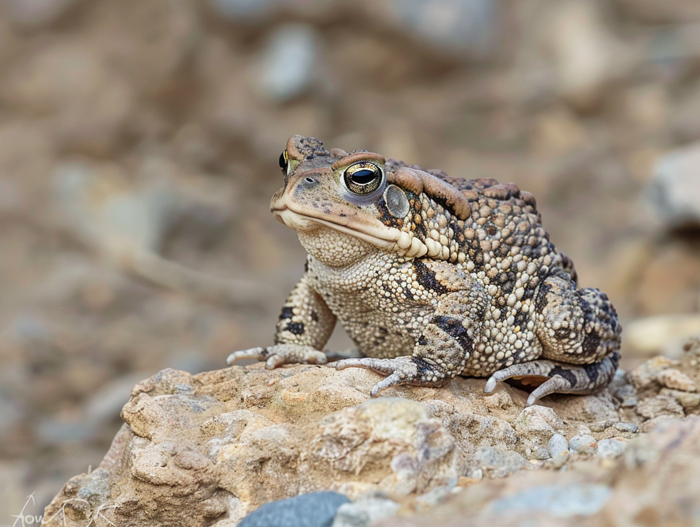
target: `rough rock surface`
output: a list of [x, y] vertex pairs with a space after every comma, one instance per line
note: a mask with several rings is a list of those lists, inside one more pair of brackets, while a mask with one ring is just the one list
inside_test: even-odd
[[[591, 476], [615, 466], [632, 474], [629, 459], [641, 448], [670, 449], [665, 438], [676, 433], [680, 441], [700, 434], [700, 417], [686, 425], [672, 425], [670, 419], [699, 411], [697, 407], [682, 405], [683, 395], [694, 396], [700, 340], [689, 343], [681, 361], [652, 359], [627, 375], [619, 371], [610, 390], [594, 396], [551, 396], [535, 407], [523, 408], [527, 393], [508, 385], [501, 385], [492, 396], [483, 395], [484, 379], [457, 378], [443, 388], [398, 387], [387, 390], [384, 396], [372, 400], [367, 395], [377, 376], [365, 370], [338, 370], [328, 367], [297, 365], [269, 371], [258, 365], [193, 374], [168, 369], [137, 385], [121, 413], [125, 423], [100, 466], [91, 473], [73, 477], [45, 511], [45, 526], [75, 526], [100, 519], [122, 526], [141, 525], [234, 526], [247, 514], [268, 502], [317, 491], [333, 490], [354, 500], [377, 491], [414, 511], [429, 508], [453, 491], [467, 486], [482, 501], [492, 501], [484, 515], [491, 517], [519, 507], [556, 516], [595, 515], [605, 508], [611, 492], [608, 479]], [[544, 486], [537, 501], [514, 491], [527, 482], [528, 487]], [[672, 432], [658, 432], [654, 439], [634, 440], [638, 432], [671, 426]], [[479, 483], [484, 480], [501, 478], [517, 483]], [[634, 395], [638, 403], [623, 406]], [[563, 512], [551, 503], [565, 503]], [[577, 472], [578, 465], [594, 467]], [[572, 470], [556, 472], [564, 465]]]
[[510, 527], [528, 525], [543, 527], [574, 526], [578, 527], [660, 525], [689, 526], [697, 523], [697, 505], [700, 492], [700, 479], [696, 476], [700, 468], [700, 417], [694, 416], [684, 421], [671, 421], [661, 424], [652, 432], [631, 441], [623, 457], [609, 463], [584, 462], [572, 466], [573, 470], [562, 472], [541, 471], [516, 474], [504, 480], [491, 480], [464, 489], [428, 513], [408, 519], [393, 518], [376, 524], [382, 527], [415, 527], [429, 525], [437, 527]]

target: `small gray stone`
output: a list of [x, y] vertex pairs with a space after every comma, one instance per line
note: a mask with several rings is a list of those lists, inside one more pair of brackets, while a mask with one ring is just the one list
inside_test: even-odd
[[331, 527], [334, 518], [339, 507], [351, 502], [346, 496], [334, 492], [327, 491], [306, 494], [283, 500], [266, 503], [248, 515], [239, 523], [239, 527]]
[[550, 439], [548, 445], [548, 449], [555, 467], [559, 468], [569, 459], [569, 446], [565, 437], [560, 434], [554, 434]]
[[558, 456], [568, 451], [569, 447], [568, 443], [565, 437], [561, 434], [556, 433], [552, 436], [549, 441], [548, 445], [549, 453], [553, 458]]
[[635, 407], [638, 403], [638, 399], [635, 397], [627, 397], [622, 401], [621, 406], [627, 408]]
[[474, 454], [473, 461], [480, 465], [482, 469], [489, 469], [494, 477], [504, 477], [525, 467], [528, 463], [521, 455], [516, 452], [508, 450], [504, 450], [490, 446], [481, 448]]
[[593, 453], [597, 445], [597, 441], [592, 435], [582, 434], [573, 436], [569, 442], [569, 446], [570, 450], [576, 453], [581, 454], [588, 454]]
[[608, 420], [602, 421], [595, 423], [590, 424], [589, 427], [592, 432], [601, 432], [610, 427], [614, 425], [617, 421], [609, 419]]
[[624, 422], [619, 422], [614, 425], [615, 428], [620, 431], [625, 432], [636, 433], [640, 430], [637, 424]]
[[614, 459], [620, 456], [624, 451], [627, 443], [615, 438], [611, 439], [605, 439], [598, 441], [597, 456], [604, 459]]
[[540, 447], [531, 452], [529, 458], [536, 460], [546, 460], [550, 458], [550, 453], [547, 447]]
[[389, 499], [383, 498], [371, 498], [359, 500], [353, 503], [347, 503], [340, 506], [333, 522], [332, 527], [369, 527], [376, 521], [381, 519], [395, 516], [400, 508], [399, 504]]

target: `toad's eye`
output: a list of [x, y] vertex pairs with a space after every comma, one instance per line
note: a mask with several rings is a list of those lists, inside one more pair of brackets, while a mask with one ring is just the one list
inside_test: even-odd
[[288, 163], [288, 155], [286, 149], [281, 155], [280, 153], [279, 161], [279, 165], [284, 175], [287, 175]]
[[367, 162], [358, 162], [348, 167], [344, 173], [344, 179], [346, 187], [353, 193], [363, 195], [369, 194], [379, 188], [383, 180], [384, 175], [382, 170], [378, 166], [373, 163]]

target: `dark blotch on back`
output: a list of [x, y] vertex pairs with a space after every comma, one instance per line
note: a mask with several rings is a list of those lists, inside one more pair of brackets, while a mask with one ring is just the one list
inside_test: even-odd
[[420, 260], [413, 261], [413, 267], [416, 274], [418, 283], [422, 285], [426, 289], [434, 291], [439, 294], [443, 294], [447, 292], [447, 290], [437, 279], [434, 272], [430, 269]]

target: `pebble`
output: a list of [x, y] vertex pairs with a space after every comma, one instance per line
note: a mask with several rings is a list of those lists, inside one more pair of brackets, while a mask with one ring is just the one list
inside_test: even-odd
[[569, 459], [569, 445], [565, 437], [561, 434], [556, 433], [550, 439], [548, 445], [548, 449], [555, 467], [559, 468]]
[[331, 527], [336, 513], [341, 506], [351, 502], [346, 496], [335, 492], [326, 491], [306, 494], [287, 499], [266, 503], [248, 515], [239, 523], [239, 527]]
[[635, 397], [627, 397], [622, 401], [621, 406], [625, 408], [629, 408], [637, 406], [639, 400]]
[[601, 432], [610, 427], [615, 425], [616, 421], [610, 419], [602, 421], [596, 423], [592, 423], [589, 427], [592, 432]]
[[521, 455], [514, 451], [500, 449], [496, 447], [489, 446], [481, 448], [474, 454], [473, 460], [484, 469], [490, 469], [493, 476], [498, 477], [504, 477], [510, 474], [518, 471], [528, 464], [526, 460]]
[[615, 423], [614, 428], [615, 428], [620, 431], [624, 432], [637, 433], [639, 430], [639, 426], [633, 423], [623, 422], [617, 422], [619, 423]]
[[369, 527], [376, 521], [381, 519], [395, 516], [401, 506], [392, 500], [385, 498], [370, 498], [368, 499], [360, 499], [352, 503], [347, 503], [340, 506], [333, 522], [332, 527]]
[[257, 83], [267, 98], [278, 103], [290, 100], [306, 92], [314, 83], [317, 77], [314, 73], [316, 66], [319, 62], [318, 52], [320, 39], [313, 27], [307, 24], [286, 24], [276, 28], [269, 36], [263, 50], [258, 71]]
[[612, 439], [603, 439], [598, 441], [597, 456], [604, 459], [614, 459], [620, 456], [624, 451], [626, 447], [626, 442], [614, 438]]
[[592, 435], [582, 434], [573, 436], [569, 442], [569, 446], [570, 450], [576, 453], [581, 454], [589, 454], [594, 452], [597, 445], [597, 441]]

